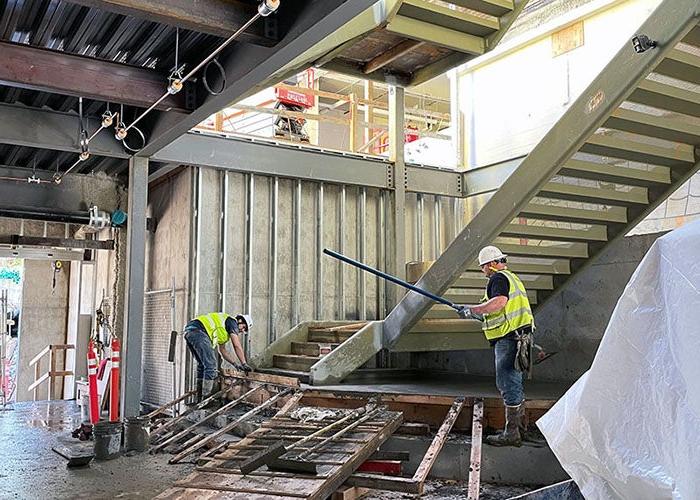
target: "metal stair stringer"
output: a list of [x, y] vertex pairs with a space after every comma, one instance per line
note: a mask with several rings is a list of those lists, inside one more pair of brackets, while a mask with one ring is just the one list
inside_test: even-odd
[[[657, 185], [654, 199], [658, 200], [697, 169], [695, 148], [688, 146], [672, 158], [660, 158], [658, 146], [643, 147], [637, 151], [625, 151], [626, 141], [594, 133], [601, 127], [615, 128], [621, 125], [643, 135], [648, 130], [634, 124], [635, 115], [613, 119], [621, 104], [637, 89], [648, 86], [647, 76], [667, 57], [674, 57], [674, 47], [697, 24], [700, 13], [700, 0], [664, 0], [639, 29], [638, 33], [643, 33], [658, 43], [657, 47], [640, 54], [634, 52], [631, 42], [626, 44], [535, 147], [528, 156], [463, 173], [465, 196], [493, 193], [478, 213], [423, 276], [417, 285], [438, 294], [444, 294], [475, 259], [480, 248], [494, 241], [499, 235], [517, 231], [511, 224], [517, 216], [538, 219], [557, 220], [558, 215], [550, 213], [547, 206], [533, 205], [532, 201], [537, 195], [562, 199], [580, 199], [593, 194], [590, 188], [551, 183], [555, 175], [602, 175], [613, 182], [620, 176], [630, 175], [631, 168], [618, 170], [599, 164], [588, 174], [586, 163], [571, 160], [575, 153], [583, 152], [642, 161], [639, 157], [664, 160], [672, 173], [667, 192]], [[312, 384], [319, 385], [337, 382], [360, 366], [382, 348], [394, 348], [401, 337], [408, 333], [431, 307], [432, 302], [410, 291], [382, 322], [375, 322], [357, 333], [312, 368]], [[567, 219], [597, 224], [599, 217], [614, 230], [613, 237], [624, 234], [619, 212], [569, 208], [565, 210]], [[635, 206], [628, 223], [637, 220], [652, 209], [653, 199], [644, 204], [634, 189], [627, 194], [604, 189], [598, 195], [608, 193], [618, 198], [617, 204]], [[606, 244], [602, 237], [600, 242], [588, 243], [594, 254]], [[501, 175], [494, 182], [492, 174], [482, 175], [489, 168]], [[700, 40], [697, 28], [687, 37]], [[654, 130], [665, 128], [664, 123], [653, 123]], [[543, 229], [529, 225], [531, 235]], [[553, 289], [551, 283], [554, 277], [549, 276], [546, 288]], [[634, 179], [644, 185], [649, 179]]]
[[[657, 42], [657, 47], [637, 54], [631, 43], [626, 43], [588, 87], [529, 154], [497, 189], [478, 213], [423, 276], [417, 285], [436, 294], [443, 294], [475, 258], [481, 248], [494, 240], [544, 187], [559, 170], [609, 118], [616, 109], [674, 48], [681, 39], [696, 26], [700, 12], [700, 0], [664, 0], [652, 13], [638, 30]], [[391, 348], [432, 306], [431, 300], [410, 291], [391, 312], [383, 322], [383, 347]]]

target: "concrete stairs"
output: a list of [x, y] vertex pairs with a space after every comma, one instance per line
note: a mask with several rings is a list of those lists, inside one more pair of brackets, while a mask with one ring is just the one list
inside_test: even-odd
[[[264, 373], [295, 377], [304, 382], [310, 382], [313, 369], [326, 356], [342, 346], [357, 333], [376, 322], [361, 322], [339, 321], [322, 322], [321, 321], [301, 323], [271, 345], [261, 354], [252, 358], [251, 362], [256, 369]], [[417, 350], [426, 350], [425, 345], [429, 338], [430, 350], [438, 351], [445, 350], [452, 350], [454, 346], [458, 345], [465, 349], [477, 349], [488, 348], [488, 344], [483, 338], [479, 322], [461, 320], [454, 317], [448, 318], [428, 318], [418, 322], [411, 331], [391, 351], [396, 352], [411, 352]], [[372, 376], [377, 376], [377, 369], [359, 370], [359, 372], [372, 372]]]

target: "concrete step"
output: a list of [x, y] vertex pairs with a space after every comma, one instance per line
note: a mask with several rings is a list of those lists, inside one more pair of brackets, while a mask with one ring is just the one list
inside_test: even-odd
[[350, 330], [340, 330], [332, 331], [325, 329], [309, 328], [307, 338], [308, 342], [333, 343], [341, 343], [349, 338], [361, 328]]
[[622, 206], [612, 206], [596, 205], [596, 208], [574, 208], [566, 206], [560, 206], [567, 201], [543, 198], [544, 203], [538, 202], [530, 202], [520, 213], [520, 217], [551, 221], [558, 221], [587, 224], [627, 223], [627, 208]]
[[609, 188], [604, 188], [584, 186], [573, 184], [567, 184], [559, 182], [548, 182], [541, 190], [537, 196], [541, 197], [573, 201], [596, 204], [602, 204], [627, 207], [649, 204], [648, 191], [646, 187], [630, 187], [625, 191]]
[[423, 319], [417, 322], [415, 326], [410, 331], [410, 333], [478, 333], [482, 332], [482, 323], [475, 320], [465, 320], [459, 319]]
[[[449, 287], [454, 288], [474, 288], [484, 290], [488, 282], [486, 276], [479, 272], [465, 272]], [[526, 290], [553, 290], [553, 280], [551, 275], [534, 275], [518, 274]]]
[[[486, 284], [484, 284], [482, 288], [456, 288], [450, 289], [442, 296], [445, 298], [456, 304], [477, 304], [483, 299]], [[528, 298], [531, 304], [537, 304], [537, 294], [535, 289], [527, 289]]]
[[603, 157], [614, 158], [659, 166], [688, 168], [694, 164], [694, 147], [690, 145], [680, 144], [673, 147], [659, 146], [652, 144], [628, 140], [613, 136], [595, 134], [589, 138], [580, 150], [580, 152], [598, 155]]
[[321, 346], [330, 346], [331, 351], [341, 344], [337, 343], [330, 343], [308, 342], [292, 342], [292, 354], [299, 355], [316, 357], [320, 357], [320, 352]]
[[289, 354], [287, 355], [274, 355], [273, 360], [273, 366], [277, 368], [302, 372], [309, 372], [310, 368], [321, 358], [316, 357], [299, 355]]
[[539, 257], [546, 258], [550, 257], [555, 258], [588, 258], [588, 245], [585, 243], [560, 243], [548, 245], [525, 244], [511, 243], [507, 242], [514, 240], [496, 239], [494, 244], [506, 254], [510, 256], [516, 256]]

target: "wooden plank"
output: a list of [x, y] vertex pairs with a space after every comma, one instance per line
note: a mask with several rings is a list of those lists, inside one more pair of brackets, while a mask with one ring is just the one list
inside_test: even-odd
[[196, 394], [196, 389], [190, 391], [175, 399], [157, 408], [145, 416], [149, 419], [153, 418], [165, 410], [175, 405], [189, 397]]
[[217, 410], [207, 414], [201, 419], [187, 427], [181, 431], [157, 443], [156, 446], [152, 448], [152, 451], [157, 451], [163, 448], [169, 444], [175, 442], [184, 437], [190, 432], [194, 431], [196, 427], [205, 423], [213, 419], [236, 406], [258, 391], [262, 389], [261, 385], [250, 390], [238, 398], [224, 405]]
[[288, 377], [276, 375], [257, 372], [251, 372], [247, 374], [244, 372], [235, 370], [225, 369], [223, 372], [225, 377], [230, 377], [248, 381], [253, 381], [268, 384], [289, 387], [299, 387], [299, 380], [293, 377]]
[[415, 49], [421, 47], [426, 42], [407, 39], [401, 42], [397, 45], [391, 48], [385, 52], [377, 56], [365, 64], [363, 71], [366, 75], [380, 69]]
[[[167, 490], [156, 497], [159, 500], [252, 500], [269, 500], [271, 496], [263, 494], [243, 494], [231, 492], [225, 492], [213, 490], [193, 488], [174, 487]], [[296, 498], [291, 496], [274, 496], [274, 500], [292, 500]]]
[[387, 424], [381, 431], [377, 433], [353, 456], [343, 465], [332, 472], [322, 487], [309, 497], [309, 500], [322, 500], [329, 496], [340, 487], [359, 465], [367, 460], [393, 433], [401, 424], [403, 418], [400, 413], [392, 412], [386, 412]]
[[470, 467], [468, 487], [468, 500], [478, 500], [480, 493], [480, 479], [481, 461], [483, 418], [484, 407], [483, 400], [480, 399], [475, 401], [473, 408], [473, 420], [472, 427], [471, 448]]
[[346, 480], [346, 484], [358, 487], [381, 490], [394, 491], [412, 494], [418, 494], [422, 493], [422, 486], [412, 478], [394, 477], [389, 477], [380, 475], [361, 473], [355, 473]]
[[361, 498], [369, 492], [369, 490], [365, 488], [360, 488], [352, 486], [342, 486], [331, 495], [331, 500], [357, 500]]
[[465, 404], [465, 397], [456, 398], [446, 417], [426, 453], [421, 463], [412, 478], [417, 482], [421, 484], [421, 488], [437, 458], [453, 426]]
[[268, 476], [267, 477], [237, 474], [226, 474], [196, 471], [186, 478], [176, 482], [174, 486], [232, 492], [258, 494], [264, 494], [272, 496], [286, 496], [296, 498], [307, 498], [325, 481], [311, 477], [307, 479], [298, 479], [290, 480], [289, 478]]
[[169, 463], [177, 463], [190, 454], [202, 448], [202, 447], [226, 433], [232, 430], [239, 425], [273, 404], [282, 397], [288, 395], [291, 391], [291, 389], [285, 389], [261, 405], [252, 409], [233, 422], [223, 427], [217, 431], [209, 435], [202, 440], [194, 444], [185, 450], [179, 453], [174, 457], [169, 460]]

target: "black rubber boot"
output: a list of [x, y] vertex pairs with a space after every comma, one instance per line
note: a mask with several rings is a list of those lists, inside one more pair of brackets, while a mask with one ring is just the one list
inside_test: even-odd
[[511, 446], [520, 447], [522, 443], [520, 429], [522, 417], [522, 413], [524, 412], [524, 404], [522, 403], [517, 406], [505, 406], [505, 412], [506, 422], [505, 429], [501, 432], [495, 435], [488, 436], [485, 441], [488, 444], [494, 446]]

